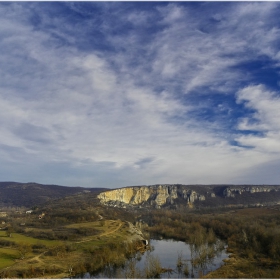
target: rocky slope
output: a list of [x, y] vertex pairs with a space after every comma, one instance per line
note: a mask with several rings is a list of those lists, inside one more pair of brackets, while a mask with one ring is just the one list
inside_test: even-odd
[[251, 204], [253, 205], [275, 203], [280, 203], [280, 185], [269, 186], [247, 185], [198, 185], [165, 184], [161, 185], [141, 186], [126, 187], [102, 192], [97, 196], [102, 204], [121, 207], [134, 206], [148, 206], [158, 208], [169, 206], [175, 206], [184, 204], [188, 206], [198, 205], [205, 206], [218, 206], [228, 204]]

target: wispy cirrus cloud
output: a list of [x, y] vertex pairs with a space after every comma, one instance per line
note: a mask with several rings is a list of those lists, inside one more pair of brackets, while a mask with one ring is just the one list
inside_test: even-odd
[[[162, 183], [213, 183], [238, 182], [239, 178], [245, 178], [246, 172], [252, 174], [254, 166], [263, 166], [271, 162], [277, 162], [279, 127], [277, 122], [279, 92], [274, 88], [277, 83], [279, 58], [277, 43], [279, 39], [277, 12], [279, 8], [278, 3], [159, 3], [102, 3], [94, 2], [14, 3], [0, 4], [0, 62], [4, 67], [0, 67], [0, 162], [5, 168], [1, 175], [2, 180], [34, 181], [70, 185], [117, 187], [128, 185]], [[266, 67], [274, 73], [275, 81], [271, 83], [263, 77], [259, 86], [251, 85], [258, 79], [257, 74], [265, 72]], [[252, 69], [251, 63], [262, 61], [262, 68], [256, 73]], [[253, 175], [250, 180], [255, 183]]]
[[[262, 85], [257, 85], [255, 86], [249, 86], [241, 90], [237, 94], [237, 98], [238, 102], [244, 102], [246, 107], [252, 110], [251, 116], [241, 119], [238, 126], [239, 130], [244, 130], [251, 131], [251, 133], [247, 135], [243, 135], [238, 138], [238, 141], [243, 145], [250, 146], [265, 153], [280, 153], [280, 125], [279, 121], [280, 115], [280, 102], [279, 93], [268, 90]], [[261, 135], [257, 135], [253, 132], [261, 132]]]

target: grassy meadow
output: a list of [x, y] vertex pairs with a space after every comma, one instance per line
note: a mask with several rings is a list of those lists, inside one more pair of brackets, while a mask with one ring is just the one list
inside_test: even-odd
[[[91, 222], [71, 223], [59, 229], [65, 233], [69, 230], [69, 236], [75, 229], [76, 235], [74, 240], [49, 240], [25, 235], [40, 234], [45, 230], [41, 228], [28, 228], [26, 233], [17, 233], [13, 232], [8, 237], [6, 231], [0, 231], [0, 242], [7, 247], [0, 248], [0, 275], [5, 278], [63, 278], [90, 270], [98, 269], [109, 262], [113, 262], [120, 263], [126, 260], [127, 252], [123, 244], [132, 237], [127, 223], [120, 220], [100, 220]], [[96, 233], [92, 235], [84, 236], [84, 231]], [[130, 252], [134, 251], [130, 247]]]

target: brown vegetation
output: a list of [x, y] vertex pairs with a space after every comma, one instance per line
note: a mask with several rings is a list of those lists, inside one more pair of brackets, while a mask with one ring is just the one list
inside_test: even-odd
[[[237, 209], [234, 211], [225, 211], [221, 213], [214, 213], [202, 214], [197, 211], [181, 212], [168, 210], [154, 211], [152, 215], [149, 213], [149, 219], [151, 223], [149, 230], [152, 233], [161, 235], [166, 238], [173, 238], [188, 242], [194, 246], [198, 246], [214, 243], [217, 237], [225, 241], [228, 245], [227, 251], [231, 253], [230, 257], [220, 269], [209, 274], [204, 277], [219, 278], [280, 278], [280, 216], [277, 208], [273, 210], [265, 208], [252, 208], [250, 209]], [[195, 263], [200, 261], [212, 254], [209, 246], [200, 252], [197, 259], [192, 259]]]
[[[143, 245], [136, 241], [126, 242], [130, 237], [129, 228], [124, 221], [134, 222], [140, 218], [149, 224], [148, 230], [151, 234], [160, 235], [164, 238], [173, 238], [190, 243], [192, 250], [192, 264], [198, 267], [216, 254], [218, 239], [225, 241], [230, 256], [221, 268], [201, 277], [210, 278], [280, 278], [280, 222], [279, 207], [261, 208], [208, 209], [193, 210], [182, 207], [176, 210], [158, 210], [132, 209], [128, 210], [107, 207], [100, 205], [96, 199], [89, 194], [80, 194], [53, 201], [41, 208], [35, 208], [31, 214], [14, 210], [5, 219], [5, 230], [0, 238], [0, 247], [9, 248], [18, 252], [12, 267], [0, 270], [0, 278], [60, 278], [72, 276], [88, 271], [97, 271], [107, 265], [121, 265], [129, 258], [139, 251]], [[144, 271], [138, 271], [132, 258], [129, 268], [121, 278], [149, 278], [158, 277], [164, 270], [156, 258], [149, 257]], [[16, 233], [35, 238], [43, 242], [58, 242], [54, 245], [50, 246], [39, 242], [29, 245], [24, 242], [16, 242]], [[192, 273], [179, 254], [177, 263], [177, 267], [187, 276]], [[44, 217], [39, 220], [38, 215], [45, 213]], [[92, 227], [85, 224], [96, 223]]]

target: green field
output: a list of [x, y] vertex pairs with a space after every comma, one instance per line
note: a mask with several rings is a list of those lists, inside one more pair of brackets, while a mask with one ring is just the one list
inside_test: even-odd
[[9, 241], [15, 242], [16, 244], [23, 243], [30, 245], [34, 245], [39, 244], [44, 245], [49, 247], [64, 244], [60, 241], [56, 240], [44, 240], [26, 236], [22, 234], [14, 233], [13, 232], [12, 237], [8, 237], [5, 235], [1, 235], [1, 239]]
[[[32, 246], [33, 245], [43, 245], [49, 247], [49, 248], [63, 244], [63, 242], [55, 240], [42, 240], [30, 237], [25, 236], [21, 234], [15, 233], [12, 234], [12, 237], [8, 237], [6, 236], [6, 232], [2, 231], [0, 233], [0, 240], [5, 240], [13, 242], [15, 242], [16, 246], [18, 245], [25, 244]], [[20, 254], [18, 249], [16, 248], [0, 248], [0, 269], [5, 268], [11, 266], [15, 263], [15, 260], [20, 258]], [[36, 255], [33, 253], [29, 252], [27, 257], [33, 257]]]
[[19, 257], [19, 254], [17, 250], [16, 249], [6, 248], [0, 248], [0, 269], [13, 265], [15, 259]]
[[79, 223], [71, 224], [64, 227], [68, 228], [98, 228], [99, 230], [100, 226], [100, 222], [96, 221], [92, 222]]
[[[7, 243], [8, 248], [1, 248], [0, 253], [0, 267], [2, 278], [17, 276], [25, 278], [27, 277], [36, 278], [46, 275], [56, 278], [66, 278], [69, 274], [68, 269], [70, 265], [75, 268], [75, 273], [83, 271], [84, 263], [87, 259], [91, 263], [93, 269], [99, 269], [103, 262], [116, 262], [123, 261], [125, 249], [120, 244], [125, 240], [129, 240], [134, 235], [129, 232], [129, 224], [120, 220], [100, 220], [100, 221], [76, 223], [69, 224], [58, 229], [77, 229], [81, 230], [82, 234], [76, 236], [79, 238], [72, 240], [55, 240], [41, 239], [24, 235], [19, 233], [12, 233], [11, 237], [8, 237], [5, 231], [0, 231], [0, 240], [13, 242], [14, 244]], [[33, 227], [30, 231], [42, 232], [44, 229]], [[93, 234], [83, 235], [84, 231], [88, 233], [93, 232]], [[116, 249], [111, 250], [108, 246], [112, 246]], [[98, 253], [98, 256], [93, 253], [96, 249]], [[46, 247], [41, 247], [37, 245], [43, 245]], [[102, 259], [102, 263], [98, 260]]]

